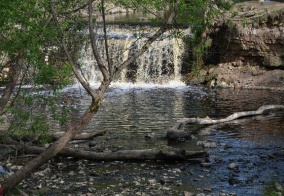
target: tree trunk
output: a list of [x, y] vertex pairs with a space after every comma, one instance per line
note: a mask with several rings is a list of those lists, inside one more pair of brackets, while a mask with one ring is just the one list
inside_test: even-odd
[[[103, 131], [97, 131], [93, 133], [84, 133], [76, 135], [72, 140], [91, 140], [96, 137], [101, 136], [103, 136], [107, 131], [105, 130], [101, 130]], [[37, 137], [33, 135], [29, 135], [21, 136], [21, 137], [17, 135], [10, 135], [9, 137], [16, 141], [21, 142], [19, 141], [28, 142], [39, 143], [41, 136]], [[65, 132], [57, 132], [52, 134], [51, 135], [51, 141], [55, 141], [59, 139], [63, 136]], [[2, 134], [3, 136], [4, 134], [4, 133]], [[5, 140], [4, 138], [3, 140]], [[1, 136], [1, 133], [0, 135]]]
[[[76, 158], [83, 159], [98, 161], [126, 161], [149, 160], [173, 160], [171, 161], [180, 160], [188, 160], [196, 158], [207, 157], [208, 153], [204, 151], [188, 151], [177, 149], [168, 148], [170, 149], [154, 149], [132, 150], [125, 150], [113, 152], [100, 152], [102, 153], [80, 150], [66, 149], [62, 149], [58, 154], [58, 156], [72, 157]], [[31, 154], [39, 154], [45, 151], [46, 149], [42, 147], [30, 146], [15, 145], [15, 143], [9, 147], [17, 147], [22, 146], [21, 151]]]
[[93, 100], [92, 103], [81, 118], [80, 122], [75, 126], [69, 129], [64, 135], [48, 148], [39, 155], [26, 164], [26, 165], [11, 176], [5, 179], [2, 184], [2, 187], [5, 193], [6, 192], [18, 184], [29, 175], [49, 160], [58, 154], [75, 136], [77, 134], [81, 133], [85, 126], [87, 125], [98, 110], [100, 103], [100, 99], [102, 98], [97, 99], [99, 100]]
[[186, 151], [177, 149], [173, 150], [174, 149], [164, 150], [154, 149], [132, 150], [126, 150], [114, 152], [106, 152], [98, 153], [87, 151], [78, 151], [69, 149], [65, 149], [59, 154], [65, 156], [66, 156], [91, 160], [100, 161], [116, 161], [118, 160], [122, 161], [141, 160], [174, 160], [172, 161], [179, 160], [186, 160], [196, 158], [204, 157], [208, 156], [207, 152], [203, 151]]
[[13, 64], [13, 69], [10, 74], [12, 73], [12, 75], [9, 82], [6, 85], [1, 96], [0, 101], [0, 114], [2, 114], [5, 112], [5, 108], [8, 104], [16, 86], [17, 82], [19, 82], [20, 76], [24, 61], [19, 52], [15, 60], [14, 58], [10, 63]]
[[251, 111], [237, 112], [231, 115], [226, 118], [220, 119], [215, 120], [208, 117], [204, 118], [184, 118], [180, 120], [178, 120], [176, 124], [167, 132], [167, 138], [169, 139], [173, 139], [173, 140], [181, 138], [186, 138], [191, 136], [191, 133], [186, 132], [181, 129], [187, 124], [209, 125], [227, 122], [240, 118], [259, 115], [264, 114], [265, 111], [275, 109], [284, 109], [284, 105], [267, 105], [261, 107], [257, 110], [255, 111]]
[[[92, 133], [83, 133], [79, 135], [77, 135], [72, 139], [75, 140], [90, 140], [96, 137], [106, 135], [104, 134], [108, 131], [105, 130], [101, 130], [103, 131], [99, 131]], [[56, 140], [60, 139], [60, 136], [61, 138], [64, 134], [64, 132], [59, 132], [54, 134], [53, 135], [53, 139]]]

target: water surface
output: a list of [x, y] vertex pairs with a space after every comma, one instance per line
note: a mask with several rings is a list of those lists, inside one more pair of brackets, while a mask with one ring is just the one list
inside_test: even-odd
[[[284, 159], [283, 155], [284, 147], [284, 111], [272, 111], [264, 115], [237, 120], [224, 124], [211, 127], [210, 135], [202, 136], [196, 132], [196, 137], [192, 140], [180, 142], [170, 142], [166, 140], [146, 140], [145, 136], [149, 134], [164, 136], [166, 132], [178, 119], [186, 117], [200, 117], [223, 118], [235, 112], [252, 110], [256, 110], [263, 105], [272, 104], [284, 104], [284, 93], [275, 91], [228, 89], [222, 89], [214, 90], [188, 86], [162, 87], [124, 87], [112, 87], [107, 93], [102, 106], [90, 125], [86, 128], [86, 132], [105, 129], [109, 132], [105, 136], [93, 139], [97, 145], [91, 150], [98, 151], [133, 149], [158, 148], [165, 146], [178, 147], [187, 150], [204, 149], [196, 143], [201, 140], [217, 142], [217, 148], [207, 149], [210, 155], [207, 161], [211, 163], [210, 168], [204, 168], [200, 164], [184, 163], [165, 163], [161, 164], [150, 162], [145, 164], [133, 163], [114, 164], [114, 166], [97, 163], [100, 169], [111, 172], [115, 171], [112, 177], [99, 176], [93, 186], [102, 194], [118, 193], [123, 190], [116, 185], [122, 183], [127, 188], [139, 176], [145, 176], [145, 186], [149, 186], [147, 179], [154, 179], [158, 181], [171, 169], [179, 168], [182, 172], [171, 180], [172, 190], [167, 195], [181, 195], [186, 191], [192, 191], [192, 187], [198, 187], [197, 192], [211, 191], [208, 194], [217, 195], [222, 191], [228, 193], [235, 193], [239, 195], [261, 195], [265, 186], [269, 180], [276, 180], [284, 186]], [[91, 99], [82, 91], [75, 88], [68, 90], [74, 100], [74, 108], [76, 112], [76, 118], [88, 105]], [[238, 171], [232, 171], [228, 169], [229, 163], [237, 163], [239, 167]], [[189, 131], [196, 130], [196, 127], [187, 126], [185, 129]], [[90, 166], [90, 169], [95, 171], [99, 168]], [[122, 174], [124, 180], [119, 180]]]

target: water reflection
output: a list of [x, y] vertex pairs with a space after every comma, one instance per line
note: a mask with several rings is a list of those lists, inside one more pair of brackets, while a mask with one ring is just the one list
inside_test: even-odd
[[[279, 92], [255, 90], [244, 90], [226, 89], [212, 90], [186, 86], [179, 88], [112, 88], [108, 91], [102, 106], [90, 125], [88, 126], [86, 131], [100, 130], [104, 129], [108, 130], [110, 137], [114, 140], [113, 143], [126, 143], [125, 149], [129, 145], [138, 148], [144, 148], [146, 144], [144, 138], [145, 134], [154, 133], [162, 136], [166, 134], [167, 129], [171, 127], [177, 119], [188, 117], [200, 117], [223, 118], [235, 112], [253, 110], [257, 110], [260, 106], [268, 104], [284, 104], [284, 99], [283, 92]], [[263, 117], [262, 116], [250, 119], [245, 119], [244, 123], [234, 122], [239, 126], [238, 137], [245, 139], [254, 140], [268, 136], [268, 141], [270, 137], [278, 136], [282, 137], [284, 128], [283, 121], [283, 113], [273, 111], [270, 115]], [[76, 116], [84, 111], [90, 102], [90, 98], [86, 94], [73, 89], [72, 93], [79, 98], [79, 104], [76, 104]], [[167, 144], [162, 142], [156, 145]], [[131, 141], [124, 142], [129, 139]]]
[[[272, 179], [276, 177], [280, 184], [284, 185], [284, 170], [283, 157], [276, 157], [275, 152], [284, 152], [284, 111], [272, 111], [267, 114], [249, 118], [239, 119], [231, 122], [209, 127], [211, 133], [205, 136], [197, 135], [195, 139], [182, 142], [175, 142], [163, 140], [145, 140], [144, 136], [150, 133], [164, 136], [169, 128], [179, 119], [185, 117], [202, 117], [209, 116], [213, 118], [222, 118], [236, 112], [258, 109], [261, 105], [272, 104], [284, 104], [283, 92], [252, 90], [221, 89], [213, 90], [187, 86], [188, 87], [172, 88], [111, 88], [107, 93], [103, 104], [98, 113], [85, 131], [106, 129], [108, 132], [106, 136], [94, 138], [96, 145], [91, 151], [103, 151], [127, 149], [157, 148], [167, 145], [188, 150], [204, 149], [200, 146], [196, 146], [198, 141], [203, 140], [216, 142], [217, 148], [207, 149], [210, 155], [208, 161], [213, 164], [208, 168], [202, 167], [198, 164], [193, 164], [185, 162], [168, 164], [164, 162], [122, 163], [94, 163], [95, 167], [87, 167], [93, 173], [102, 172], [102, 175], [96, 176], [92, 186], [100, 192], [104, 192], [112, 194], [121, 192], [118, 183], [132, 190], [131, 184], [141, 178], [145, 179], [143, 186], [139, 186], [139, 190], [147, 192], [149, 181], [154, 179], [158, 181], [166, 176], [174, 179], [169, 183], [162, 181], [178, 195], [184, 195], [184, 191], [192, 191], [192, 186], [201, 187], [201, 191], [210, 188], [210, 195], [219, 195], [223, 190], [227, 193], [235, 193], [239, 195], [261, 195], [267, 179]], [[78, 117], [90, 103], [90, 99], [86, 93], [76, 88], [72, 88], [66, 91], [71, 97], [74, 110], [74, 119]], [[227, 168], [233, 162], [238, 163], [239, 171], [232, 171]], [[82, 175], [72, 177], [72, 181], [82, 181]], [[171, 172], [176, 168], [182, 172], [178, 175]], [[192, 126], [185, 128], [192, 130]], [[72, 190], [71, 186], [68, 191]]]

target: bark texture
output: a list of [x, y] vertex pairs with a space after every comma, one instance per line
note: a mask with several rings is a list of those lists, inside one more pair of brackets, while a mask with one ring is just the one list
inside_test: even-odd
[[13, 61], [9, 62], [11, 63], [13, 68], [12, 75], [10, 78], [9, 82], [6, 85], [2, 93], [1, 92], [0, 105], [0, 114], [3, 114], [5, 111], [5, 107], [9, 105], [9, 102], [17, 84], [18, 81], [19, 83], [21, 72], [23, 67], [24, 61], [19, 52], [15, 60], [14, 58]]
[[265, 111], [275, 109], [284, 109], [284, 105], [266, 105], [259, 108], [259, 109], [255, 111], [251, 111], [237, 112], [231, 115], [226, 118], [220, 119], [212, 119], [208, 117], [204, 118], [185, 118], [178, 120], [174, 126], [167, 132], [167, 138], [170, 139], [175, 139], [187, 137], [190, 137], [191, 133], [186, 132], [181, 129], [187, 124], [209, 125], [227, 122], [237, 119], [246, 117], [259, 115], [264, 114]]
[[[94, 138], [99, 136], [103, 136], [107, 131], [105, 130], [101, 130], [103, 131], [97, 131], [93, 133], [84, 133], [77, 135], [72, 139], [74, 140], [90, 140]], [[64, 135], [64, 132], [61, 132], [53, 134], [54, 141], [55, 140], [57, 140]]]
[[[91, 140], [96, 137], [101, 136], [103, 136], [107, 131], [105, 130], [101, 130], [103, 131], [97, 131], [93, 133], [84, 133], [76, 135], [72, 140]], [[39, 143], [41, 138], [41, 136], [37, 137], [33, 135], [27, 135], [19, 137], [18, 135], [10, 135], [9, 137], [16, 141], [21, 142], [26, 142]], [[55, 141], [59, 139], [63, 136], [65, 132], [58, 132], [51, 134], [51, 140], [49, 141]]]
[[[204, 151], [188, 151], [177, 149], [170, 148], [168, 149], [154, 149], [132, 150], [125, 150], [113, 152], [94, 152], [83, 150], [64, 149], [59, 152], [57, 156], [72, 157], [82, 159], [92, 160], [97, 161], [128, 161], [151, 160], [167, 160], [171, 161], [182, 160], [188, 160], [196, 158], [200, 158], [208, 156], [208, 153]], [[20, 147], [20, 151], [31, 154], [39, 154], [45, 151], [46, 149], [42, 147], [32, 146], [25, 146], [18, 144], [14, 144], [16, 143], [12, 141], [13, 145], [9, 145], [9, 147], [19, 149]]]

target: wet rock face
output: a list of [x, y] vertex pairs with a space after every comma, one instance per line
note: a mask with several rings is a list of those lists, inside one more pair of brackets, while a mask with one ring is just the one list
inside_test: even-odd
[[227, 25], [217, 28], [217, 32], [214, 32], [211, 36], [215, 45], [219, 44], [220, 54], [219, 63], [225, 63], [234, 66], [260, 66], [272, 69], [279, 68], [283, 69], [284, 67], [284, 3], [272, 2], [263, 3], [255, 2], [247, 2], [240, 4], [235, 5], [235, 12], [237, 16], [232, 18], [233, 25], [229, 26]]

